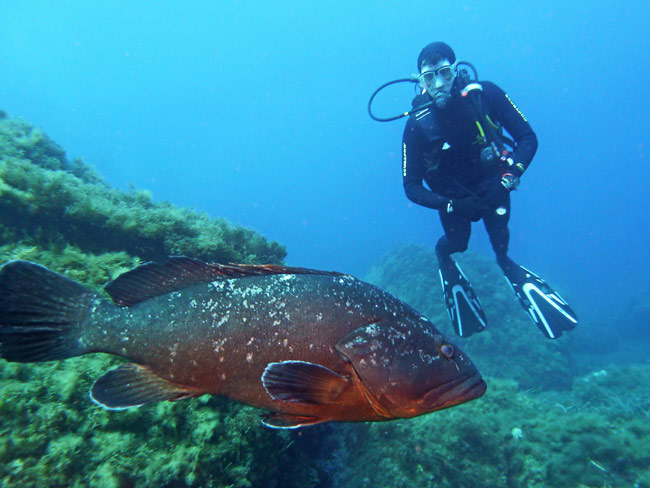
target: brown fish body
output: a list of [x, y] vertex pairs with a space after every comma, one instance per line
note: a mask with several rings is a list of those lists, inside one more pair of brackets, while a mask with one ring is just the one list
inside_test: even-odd
[[[401, 301], [375, 287], [347, 275], [277, 267], [238, 267], [242, 275], [230, 278], [215, 272], [213, 266], [179, 257], [175, 265], [124, 275], [107, 286], [107, 290], [121, 307], [91, 295], [80, 317], [77, 343], [81, 353], [101, 351], [126, 357], [133, 362], [100, 378], [91, 392], [96, 401], [113, 409], [160, 399], [175, 399], [207, 393], [223, 395], [248, 404], [275, 412], [280, 421], [271, 422], [275, 426], [294, 426], [329, 420], [380, 420], [413, 416], [466, 401], [483, 393], [485, 386], [469, 359], [434, 328], [433, 324]], [[192, 269], [191, 277], [183, 276], [179, 270]], [[154, 284], [158, 278], [167, 284]], [[128, 298], [135, 289], [136, 298]]]
[[[106, 312], [98, 312], [87, 325], [87, 343], [100, 345], [98, 350], [122, 356], [152, 369], [156, 374], [198, 393], [220, 394], [264, 409], [287, 411], [282, 402], [271, 400], [260, 380], [268, 363], [293, 360], [320, 364], [340, 374], [352, 375], [352, 368], [333, 347], [351, 331], [408, 310], [401, 302], [386, 303], [386, 294], [349, 276], [289, 275], [272, 275], [232, 279], [200, 284], [139, 303], [116, 314], [113, 304], [106, 304]], [[360, 416], [359, 408], [368, 405], [361, 391], [354, 389], [347, 398], [353, 411], [345, 416]]]

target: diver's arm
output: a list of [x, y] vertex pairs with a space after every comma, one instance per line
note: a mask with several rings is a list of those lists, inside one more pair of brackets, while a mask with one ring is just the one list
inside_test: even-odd
[[524, 115], [507, 94], [503, 90], [493, 83], [489, 82], [482, 82], [483, 89], [489, 104], [489, 112], [492, 113], [505, 129], [513, 138], [517, 145], [512, 156], [513, 161], [519, 168], [523, 167], [522, 173], [529, 166], [536, 152], [538, 144], [537, 138], [530, 125]]
[[448, 199], [424, 187], [423, 183], [424, 169], [418, 146], [416, 134], [417, 128], [411, 119], [407, 123], [404, 132], [401, 151], [402, 157], [402, 165], [403, 185], [407, 198], [418, 205], [434, 209], [439, 209], [444, 207], [448, 203]]

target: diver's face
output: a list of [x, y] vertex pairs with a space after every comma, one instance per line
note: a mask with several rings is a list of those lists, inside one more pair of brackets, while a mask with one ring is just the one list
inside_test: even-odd
[[445, 58], [434, 65], [428, 64], [423, 64], [420, 70], [420, 83], [422, 88], [425, 89], [439, 108], [445, 107], [451, 96], [451, 91], [456, 75], [456, 67]]

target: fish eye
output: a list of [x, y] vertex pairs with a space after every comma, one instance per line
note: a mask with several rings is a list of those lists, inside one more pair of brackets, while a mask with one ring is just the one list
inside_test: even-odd
[[448, 359], [452, 358], [454, 354], [454, 349], [452, 345], [450, 344], [444, 344], [440, 346], [440, 351], [441, 355], [442, 355]]

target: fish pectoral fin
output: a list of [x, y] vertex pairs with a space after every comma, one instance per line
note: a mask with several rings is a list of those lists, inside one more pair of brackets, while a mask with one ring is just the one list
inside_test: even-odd
[[270, 362], [266, 367], [261, 378], [263, 385], [270, 397], [274, 400], [289, 402], [315, 404], [336, 404], [342, 392], [347, 388], [352, 385], [352, 381], [349, 377], [340, 375], [326, 367], [313, 363], [301, 361]]
[[294, 429], [305, 426], [313, 425], [327, 421], [327, 420], [321, 418], [308, 416], [301, 416], [278, 413], [273, 413], [262, 416], [262, 423], [268, 427], [278, 429]]
[[125, 363], [114, 369], [109, 371], [95, 381], [90, 392], [90, 397], [93, 402], [107, 409], [116, 410], [140, 406], [147, 403], [168, 400], [178, 400], [190, 397], [197, 396], [197, 392], [184, 389], [155, 374], [147, 367], [132, 363]]

